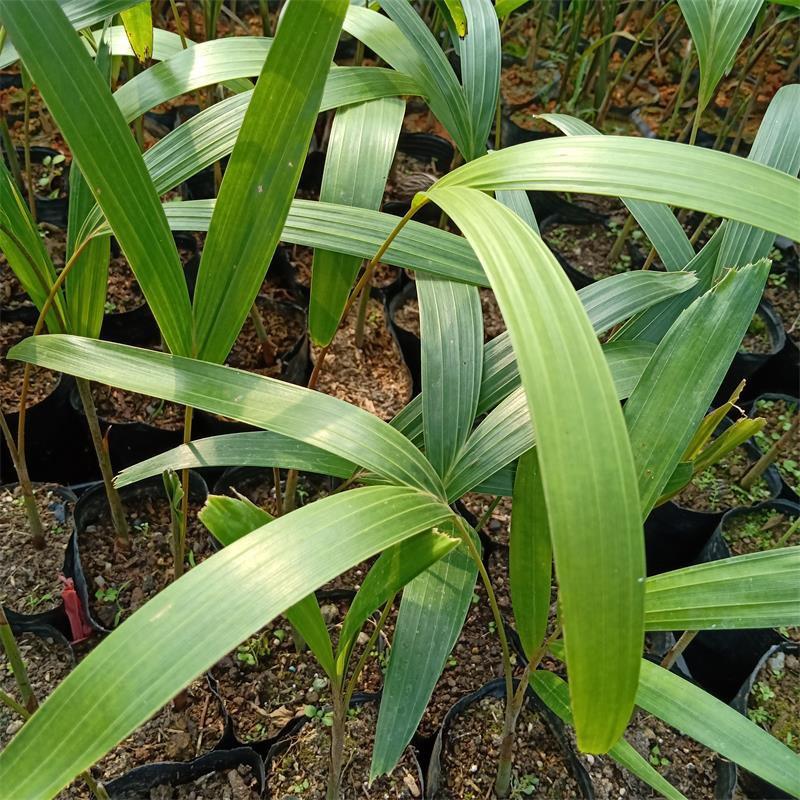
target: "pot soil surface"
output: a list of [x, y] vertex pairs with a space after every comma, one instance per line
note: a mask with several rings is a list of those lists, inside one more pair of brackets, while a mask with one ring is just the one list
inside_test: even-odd
[[[441, 760], [442, 769], [439, 796], [443, 800], [483, 800], [495, 796], [492, 790], [495, 778], [504, 718], [504, 699], [487, 697], [472, 704], [454, 719], [448, 733]], [[575, 798], [581, 796], [578, 784], [571, 771], [564, 751], [541, 717], [526, 705], [517, 720], [511, 788], [513, 797], [558, 798]]]
[[[394, 800], [410, 800], [421, 797], [422, 788], [416, 763], [409, 749], [390, 775], [377, 779], [369, 787], [369, 771], [377, 719], [377, 705], [369, 703], [350, 710], [345, 728], [345, 747], [341, 794], [343, 800], [361, 800], [365, 798], [390, 798]], [[274, 759], [270, 766], [268, 785], [273, 797], [280, 798], [297, 796], [307, 800], [325, 800], [330, 748], [329, 728], [318, 717], [304, 725], [285, 751]]]
[[[378, 301], [370, 299], [367, 308], [363, 347], [357, 347], [355, 341], [356, 309], [351, 310], [345, 325], [339, 329], [332, 342], [317, 384], [318, 390], [355, 405], [387, 421], [396, 415], [410, 400], [412, 388], [412, 379], [399, 350], [387, 327], [382, 306]], [[312, 350], [315, 362], [320, 356], [321, 348], [314, 346]]]
[[767, 322], [760, 314], [756, 313], [753, 317], [750, 323], [740, 346], [740, 352], [755, 354], [768, 354], [772, 352], [774, 348], [773, 340]]
[[[597, 279], [625, 272], [631, 267], [631, 257], [625, 248], [612, 264], [610, 257], [611, 251], [617, 239], [618, 228], [600, 223], [594, 224], [559, 224], [547, 230], [544, 234], [546, 241], [571, 263], [574, 268], [591, 277]], [[634, 228], [631, 237], [638, 232]]]
[[[87, 525], [80, 538], [81, 561], [88, 585], [90, 610], [94, 618], [104, 627], [113, 628], [168, 585], [173, 580], [173, 566], [171, 525], [169, 505], [165, 497], [146, 495], [122, 500], [131, 531], [131, 549], [126, 552], [117, 546], [115, 530], [106, 511], [94, 524]], [[188, 528], [186, 536], [187, 569], [193, 562], [198, 563], [213, 553], [209, 533], [196, 516], [201, 505], [190, 502]]]
[[[19, 361], [8, 360], [6, 356], [9, 349], [14, 345], [33, 334], [34, 326], [20, 321], [2, 321], [0, 325], [0, 411], [6, 414], [17, 412], [22, 387], [25, 364]], [[31, 367], [27, 402], [28, 408], [44, 400], [57, 386], [59, 378], [57, 373], [38, 367]]]
[[[753, 410], [752, 416], [766, 418], [766, 425], [754, 438], [760, 450], [764, 453], [790, 429], [792, 420], [798, 412], [797, 404], [781, 399], [771, 399], [761, 398], [756, 404]], [[782, 446], [774, 463], [786, 483], [797, 493], [800, 488], [800, 432]]]
[[749, 718], [795, 752], [800, 754], [800, 656], [779, 651], [769, 658], [759, 673], [752, 687], [748, 701], [747, 714]]
[[764, 298], [770, 302], [783, 322], [786, 333], [795, 343], [800, 342], [800, 286], [795, 273], [785, 272], [771, 272], [764, 293]]
[[674, 498], [674, 502], [683, 508], [701, 512], [720, 512], [734, 507], [752, 505], [771, 498], [771, 492], [763, 476], [747, 491], [738, 484], [753, 464], [745, 448], [737, 447], [718, 462], [694, 477], [686, 487]]
[[[62, 584], [59, 579], [63, 566], [66, 547], [71, 531], [71, 524], [53, 509], [61, 508], [62, 498], [54, 493], [55, 485], [34, 486], [34, 495], [44, 531], [45, 547], [40, 550], [33, 547], [30, 541], [29, 526], [21, 489], [17, 486], [0, 490], [0, 603], [20, 613], [32, 614], [51, 610], [60, 604]], [[71, 514], [71, 502], [66, 513]]]
[[[625, 735], [629, 743], [669, 782], [688, 798], [695, 800], [714, 800], [714, 790], [717, 778], [715, 753], [687, 736], [681, 734], [654, 716], [638, 711], [634, 716]], [[596, 800], [618, 800], [624, 796], [633, 800], [656, 800], [660, 794], [607, 756], [595, 756], [579, 753], [579, 758], [592, 780]], [[574, 742], [572, 731], [569, 738]]]

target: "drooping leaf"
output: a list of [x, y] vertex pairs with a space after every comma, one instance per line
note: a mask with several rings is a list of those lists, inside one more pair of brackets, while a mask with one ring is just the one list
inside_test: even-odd
[[[227, 546], [269, 523], [275, 518], [244, 497], [236, 498], [212, 494], [198, 514], [199, 519], [218, 541]], [[332, 645], [326, 625], [313, 592], [283, 612], [309, 647], [328, 676], [333, 677], [335, 670]]]
[[[688, 800], [682, 794], [659, 774], [650, 763], [631, 746], [624, 738], [620, 738], [616, 744], [610, 749], [608, 755], [621, 765], [657, 791], [664, 797], [670, 800]], [[530, 677], [530, 686], [552, 711], [568, 724], [572, 724], [572, 716], [569, 706], [569, 692], [567, 683], [554, 673], [538, 670]]]
[[648, 661], [643, 660], [639, 687], [636, 699], [637, 705], [719, 754], [793, 795], [800, 795], [800, 757], [777, 739], [726, 704], [710, 695], [690, 682]]
[[[484, 194], [466, 188], [437, 188], [436, 184], [426, 195], [444, 209], [468, 239], [489, 277], [511, 337], [534, 428], [565, 623], [567, 659], [578, 740], [582, 749], [601, 753], [613, 745], [624, 729], [632, 711], [643, 632], [644, 551], [633, 458], [613, 383], [592, 327], [570, 283], [546, 246], [518, 216]], [[588, 548], [594, 553], [590, 562], [584, 557]]]
[[122, 470], [115, 480], [117, 486], [122, 487], [161, 473], [168, 468], [175, 470], [204, 467], [235, 466], [273, 467], [293, 469], [344, 478], [352, 474], [356, 468], [355, 464], [321, 449], [270, 431], [260, 431], [222, 435], [196, 440], [186, 445], [182, 445]]
[[363, 466], [392, 481], [417, 487], [440, 497], [444, 494], [439, 478], [418, 450], [400, 433], [368, 412], [332, 397], [274, 379], [224, 366], [113, 343], [62, 335], [29, 337], [10, 351], [8, 356], [150, 396], [157, 397], [225, 416], [295, 438]]
[[481, 190], [514, 189], [586, 192], [664, 203], [738, 220], [792, 238], [800, 238], [800, 219], [796, 213], [800, 200], [800, 182], [782, 172], [730, 154], [654, 139], [608, 136], [574, 136], [525, 143], [494, 152], [463, 165], [440, 179], [432, 188], [468, 187]]
[[797, 578], [800, 567], [800, 546], [743, 555], [693, 566], [647, 578], [645, 599], [645, 627], [649, 630], [748, 629], [800, 625], [800, 583]]
[[[405, 539], [444, 522], [452, 513], [447, 506], [422, 493], [398, 487], [367, 487], [322, 499], [273, 521], [198, 565], [143, 606], [107, 637], [76, 667], [0, 754], [0, 785], [13, 788], [18, 797], [51, 798], [81, 771], [89, 767], [212, 664], [291, 605], [353, 565]], [[43, 751], [49, 754], [45, 763], [40, 757]]]
[[[408, 584], [404, 589], [392, 644], [392, 654], [383, 687], [370, 772], [373, 778], [392, 770], [415, 732], [450, 653], [462, 629], [471, 601], [477, 575], [477, 568], [464, 547], [460, 546], [453, 550]], [[455, 529], [451, 524], [440, 529], [455, 535]]]

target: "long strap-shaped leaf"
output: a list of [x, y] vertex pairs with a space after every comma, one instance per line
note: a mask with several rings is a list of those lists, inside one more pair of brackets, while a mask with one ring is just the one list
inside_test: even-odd
[[[471, 434], [457, 455], [450, 470], [443, 476], [448, 498], [454, 501], [493, 475], [507, 464], [515, 460], [534, 445], [534, 435], [524, 390], [519, 386], [493, 409]], [[650, 348], [607, 345], [603, 350], [618, 398], [625, 399], [638, 383], [652, 355]], [[404, 434], [419, 444], [414, 429], [404, 429]]]
[[343, 28], [374, 51], [389, 64], [399, 71], [412, 77], [423, 91], [435, 116], [450, 133], [466, 159], [474, 158], [478, 153], [472, 153], [470, 117], [461, 87], [450, 65], [432, 34], [412, 6], [403, 0], [386, 0], [382, 5], [391, 20], [374, 11], [353, 5], [349, 8]]
[[[796, 177], [800, 168], [800, 83], [780, 88], [768, 106], [748, 156], [750, 160], [778, 169]], [[774, 234], [739, 222], [732, 221], [725, 224], [717, 263], [714, 273], [715, 280], [728, 267], [747, 264], [769, 255], [775, 239]]]
[[[280, 237], [281, 241], [356, 255], [362, 258], [371, 258], [396, 226], [398, 217], [386, 213], [327, 203], [295, 199], [292, 204]], [[466, 240], [461, 237], [411, 220], [401, 230], [382, 258], [385, 263], [417, 270], [446, 279], [486, 286], [488, 282], [479, 263]], [[164, 207], [171, 227], [175, 230], [207, 230], [214, 205], [213, 200], [165, 203]]]
[[698, 91], [698, 104], [700, 113], [705, 109], [719, 80], [732, 66], [736, 52], [762, 5], [762, 0], [705, 0], [701, 3], [694, 0], [678, 0], [679, 6], [689, 28], [698, 56], [700, 68], [700, 83]]
[[585, 192], [660, 202], [738, 220], [795, 239], [800, 238], [800, 216], [795, 212], [800, 204], [800, 182], [777, 170], [729, 154], [666, 141], [628, 137], [575, 136], [520, 144], [482, 157], [462, 166], [440, 179], [432, 188], [464, 186], [487, 191], [498, 189], [530, 189]]
[[[656, 280], [652, 280], [658, 273], [637, 271], [607, 278], [581, 290], [577, 293], [597, 335], [663, 298], [689, 289], [696, 284], [696, 277], [685, 273], [663, 274]], [[493, 408], [520, 385], [516, 360], [508, 333], [504, 332], [484, 346], [483, 377], [477, 412], [482, 414]], [[629, 363], [636, 363], [637, 370], [629, 373], [631, 379], [638, 380], [644, 363], [652, 354], [655, 347], [647, 342], [615, 342], [603, 347], [608, 358], [624, 359]], [[422, 398], [417, 395], [390, 423], [415, 442], [422, 439]], [[641, 349], [615, 350], [620, 344], [639, 345]], [[620, 374], [620, 386], [627, 385]], [[626, 397], [632, 387], [622, 396]]]
[[325, 81], [348, 4], [346, 0], [326, 0], [320, 3], [289, 3], [284, 10], [279, 31], [264, 64], [222, 182], [200, 264], [193, 307], [195, 349], [193, 354], [208, 361], [224, 361], [240, 330], [263, 279], [278, 241], [296, 189], [323, 94]]
[[[113, 95], [125, 119], [130, 121], [160, 104], [201, 87], [247, 77], [260, 75], [273, 42], [272, 38], [238, 37], [216, 40], [195, 45], [179, 52], [139, 74], [121, 86]], [[242, 89], [252, 89], [250, 82], [245, 80]]]
[[483, 346], [483, 319], [478, 291], [474, 286], [420, 277], [417, 282], [420, 309], [421, 361], [423, 391], [422, 400], [424, 440], [427, 457], [440, 476], [446, 475], [470, 433], [475, 418], [482, 376]]
[[[581, 749], [603, 753], [619, 738], [632, 712], [643, 632], [644, 553], [635, 472], [627, 434], [610, 375], [594, 332], [572, 287], [547, 247], [518, 216], [482, 193], [464, 188], [434, 188], [427, 195], [447, 212], [471, 244], [490, 279], [511, 336], [534, 427], [564, 614], [568, 665], [577, 733]], [[595, 555], [590, 564], [584, 554], [590, 548]]]
[[[55, 270], [15, 180], [4, 163], [0, 159], [0, 246], [9, 266], [37, 308], [41, 309], [56, 278]], [[55, 307], [48, 314], [46, 321], [49, 331], [54, 332], [65, 331], [66, 311], [63, 294], [59, 293], [55, 299]]]
[[[638, 201], [621, 198], [631, 213], [640, 225], [655, 248], [667, 270], [681, 270], [694, 258], [694, 250], [683, 228], [669, 207], [661, 204], [644, 201]], [[601, 132], [579, 118], [561, 114], [544, 114], [539, 117], [550, 123], [569, 136], [580, 135], [602, 135]]]
[[321, 449], [271, 431], [261, 431], [222, 435], [200, 439], [184, 444], [122, 470], [114, 482], [120, 487], [138, 482], [148, 477], [162, 474], [167, 469], [179, 470], [203, 467], [242, 466], [290, 468], [343, 478], [349, 477], [357, 467], [354, 463]]
[[[448, 657], [462, 629], [471, 601], [477, 576], [477, 568], [464, 546], [460, 546], [435, 563], [404, 588], [392, 645], [392, 654], [383, 687], [370, 773], [374, 777], [389, 772], [394, 768], [418, 726]], [[454, 526], [446, 526], [445, 532], [456, 533]]]
[[[659, 774], [644, 757], [635, 750], [624, 738], [620, 738], [608, 753], [616, 762], [655, 789], [664, 797], [670, 800], [688, 800], [684, 796]], [[569, 706], [569, 691], [567, 683], [554, 673], [538, 670], [529, 679], [530, 686], [552, 711], [568, 724], [573, 724], [572, 716]]]
[[[642, 339], [658, 342], [677, 318], [678, 314], [702, 293], [708, 290], [724, 269], [754, 262], [768, 255], [774, 241], [774, 234], [730, 220], [724, 222], [705, 246], [685, 268], [698, 274], [699, 284], [684, 296], [673, 298], [646, 311], [620, 332], [618, 339]], [[780, 170], [795, 177], [800, 167], [800, 87], [788, 86], [780, 89], [772, 100], [756, 135], [748, 159]]]
[[444, 493], [439, 478], [419, 451], [400, 433], [368, 412], [329, 396], [284, 382], [228, 367], [128, 346], [62, 335], [29, 337], [9, 352], [9, 358], [15, 358], [143, 394], [157, 397], [223, 415], [303, 441], [367, 468], [391, 481], [415, 487], [442, 497]]
[[476, 156], [484, 153], [494, 119], [500, 86], [501, 40], [497, 16], [491, 0], [464, 0], [463, 5], [467, 26], [467, 33], [460, 46], [463, 93], [471, 121], [471, 150]]
[[781, 742], [732, 708], [691, 683], [648, 661], [643, 660], [639, 687], [636, 698], [636, 704], [711, 749], [794, 796], [800, 796], [800, 757]]
[[[136, 4], [139, 0], [66, 0], [62, 5], [63, 12], [72, 27], [78, 30], [89, 27], [122, 11]], [[4, 68], [15, 61], [20, 57], [14, 44], [7, 41], [0, 52], [0, 68]]]
[[[144, 160], [158, 192], [165, 193], [196, 173], [227, 155], [232, 151], [252, 96], [252, 91], [246, 91], [211, 106], [180, 125], [146, 152]], [[330, 70], [320, 105], [320, 111], [384, 97], [415, 93], [416, 85], [410, 79], [391, 70], [377, 68], [341, 67]], [[102, 223], [102, 213], [96, 208], [86, 224], [84, 231], [87, 236]], [[208, 210], [209, 218], [213, 207], [200, 206]]]
[[531, 449], [521, 457], [514, 484], [509, 555], [509, 584], [516, 627], [524, 652], [530, 658], [534, 650], [540, 646], [545, 637], [550, 606], [552, 573], [552, 547], [542, 481], [536, 450]]
[[44, 0], [32, 4], [1, 0], [0, 16], [70, 147], [134, 272], [168, 346], [173, 353], [191, 353], [191, 310], [183, 271], [158, 197], [128, 128], [99, 72], [58, 4], [53, 0]]
[[647, 578], [645, 599], [645, 627], [649, 630], [746, 629], [800, 625], [800, 546], [744, 555], [697, 565]]
[[[17, 797], [49, 798], [155, 712], [200, 673], [274, 617], [347, 568], [395, 544], [445, 521], [453, 514], [448, 507], [428, 496], [407, 488], [367, 487], [324, 499], [278, 519], [230, 545], [183, 576], [140, 609], [102, 642], [65, 680], [0, 755], [0, 785]], [[41, 752], [49, 753], [45, 764]]]
[[[378, 210], [382, 200], [405, 111], [405, 104], [400, 98], [384, 98], [365, 103], [346, 107], [338, 110], [331, 129], [320, 192], [320, 200]], [[361, 258], [326, 250], [317, 249], [314, 253], [309, 311], [309, 334], [318, 345], [328, 345], [336, 332], [349, 294], [361, 263]]]
[[661, 341], [625, 407], [625, 416], [638, 474], [643, 519], [652, 510], [707, 410], [741, 342], [760, 299], [769, 271], [769, 261], [761, 260], [758, 264], [731, 271], [711, 290], [698, 299], [684, 311]]

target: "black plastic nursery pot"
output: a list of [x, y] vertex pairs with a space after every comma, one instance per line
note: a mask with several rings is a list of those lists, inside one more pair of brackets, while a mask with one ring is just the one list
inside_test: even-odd
[[[97, 581], [96, 576], [86, 573], [86, 554], [98, 546], [93, 539], [98, 523], [108, 516], [108, 504], [104, 484], [96, 483], [86, 490], [79, 498], [74, 511], [75, 529], [67, 546], [63, 570], [65, 577], [72, 580], [86, 622], [95, 632], [107, 632], [109, 626], [100, 623], [93, 612], [90, 596]], [[129, 506], [138, 501], [160, 501], [166, 504], [166, 496], [161, 476], [156, 476], [119, 489], [119, 494], [124, 508], [129, 512]], [[208, 489], [204, 480], [197, 472], [189, 471], [189, 495], [190, 503], [201, 505], [207, 499]], [[150, 534], [144, 524], [149, 520], [141, 519], [131, 524], [130, 538]], [[153, 580], [153, 575], [143, 575], [142, 583]], [[171, 570], [171, 564], [163, 570]], [[187, 536], [187, 550], [190, 543]], [[209, 543], [209, 552], [213, 549]], [[130, 521], [130, 514], [126, 514]], [[148, 599], [143, 596], [142, 601]]]
[[[767, 393], [758, 396], [751, 403], [747, 404], [747, 414], [752, 418], [759, 417], [759, 408], [761, 401], [782, 401], [787, 410], [793, 409], [793, 413], [797, 413], [800, 408], [800, 399], [796, 396], [780, 393]], [[774, 463], [783, 481], [783, 487], [780, 497], [795, 503], [800, 502], [800, 481], [794, 479], [782, 469], [780, 452], [778, 458]], [[772, 430], [772, 434], [779, 434], [782, 432]], [[766, 444], [762, 442], [760, 449], [765, 448]], [[799, 373], [795, 373], [795, 378], [800, 377]]]
[[[58, 382], [50, 393], [40, 401], [27, 407], [25, 430], [27, 463], [30, 476], [35, 480], [69, 485], [78, 482], [86, 464], [83, 451], [85, 442], [79, 429], [81, 420], [70, 400], [75, 389], [74, 378], [60, 373]], [[4, 438], [0, 442], [0, 481], [11, 482], [17, 478]], [[17, 435], [18, 411], [6, 413], [6, 420], [13, 435]]]
[[[596, 276], [588, 273], [577, 261], [575, 262], [558, 247], [558, 242], [554, 242], [553, 230], [559, 226], [565, 225], [586, 226], [595, 225], [610, 231], [604, 217], [593, 219], [582, 214], [585, 209], [570, 203], [573, 208], [564, 208], [560, 211], [550, 215], [540, 222], [540, 228], [543, 237], [575, 289], [579, 290], [600, 280], [608, 275]], [[625, 244], [624, 253], [629, 260], [625, 271], [641, 266], [645, 262], [645, 257], [633, 240], [629, 237]]]
[[770, 363], [784, 347], [786, 342], [786, 336], [782, 322], [772, 306], [766, 300], [759, 303], [756, 314], [764, 326], [770, 341], [769, 348], [763, 352], [754, 353], [740, 350], [735, 356], [721, 384], [714, 401], [713, 405], [718, 405], [727, 401], [734, 390], [742, 380], [746, 380], [747, 384], [742, 394], [742, 401], [755, 396], [748, 387], [757, 385], [759, 373], [768, 368]]
[[412, 378], [412, 398], [422, 391], [421, 364], [421, 343], [418, 330], [405, 327], [397, 319], [397, 315], [401, 308], [410, 301], [417, 298], [416, 282], [408, 280], [403, 272], [401, 279], [385, 297], [385, 305], [388, 327], [399, 349]]
[[[797, 662], [800, 658], [800, 643], [785, 641], [774, 645], [767, 649], [742, 684], [731, 703], [732, 707], [741, 713], [752, 718], [753, 712], [758, 706], [759, 681], [773, 665], [779, 670], [786, 669], [786, 658], [792, 658]], [[747, 797], [756, 800], [789, 800], [795, 796], [790, 794], [739, 766], [738, 771], [739, 785]], [[800, 719], [797, 707], [799, 701], [794, 697], [794, 710], [788, 713], [795, 719]], [[795, 666], [792, 671], [797, 672], [800, 666]], [[796, 752], [798, 745], [793, 745]]]
[[[158, 326], [146, 300], [142, 297], [141, 302], [134, 308], [124, 311], [107, 311], [104, 315], [100, 335], [101, 339], [124, 344], [143, 346], [158, 342], [159, 332]], [[184, 254], [182, 260], [189, 280], [192, 273], [192, 260], [197, 256], [197, 241], [193, 235], [185, 233], [172, 233], [176, 244]], [[115, 238], [111, 238], [111, 253], [113, 259], [123, 255]]]
[[[112, 467], [116, 473], [125, 468], [178, 446], [184, 441], [182, 427], [173, 429], [161, 428], [141, 421], [113, 422], [98, 414], [101, 430], [105, 438]], [[73, 483], [82, 483], [100, 479], [99, 467], [91, 442], [88, 425], [77, 389], [73, 388], [69, 401], [78, 419], [78, 428], [84, 433], [84, 453], [81, 464], [87, 471], [74, 478]]]
[[[73, 612], [74, 587], [67, 582], [62, 581], [62, 587], [59, 594], [60, 600], [53, 608], [29, 614], [18, 608], [4, 606], [4, 610], [15, 634], [30, 633], [46, 638], [52, 638], [64, 645], [75, 640], [69, 617]], [[71, 540], [70, 531], [74, 531], [73, 508], [77, 501], [77, 497], [69, 488], [62, 486], [48, 485], [47, 489], [51, 492], [51, 500], [47, 506], [48, 511], [52, 514], [54, 521], [65, 529], [65, 535], [69, 535]], [[24, 542], [16, 558], [25, 559], [28, 563], [37, 556], [28, 543], [25, 531], [14, 531]], [[54, 568], [53, 583], [57, 582], [62, 572], [60, 552], [58, 558], [58, 566]], [[7, 484], [0, 487], [0, 491], [14, 491], [18, 484]], [[44, 485], [36, 483], [33, 489], [37, 490]]]
[[[653, 509], [644, 524], [645, 542], [648, 575], [655, 575], [694, 564], [728, 509], [716, 511], [701, 511], [682, 507], [675, 501], [671, 500]], [[783, 483], [775, 467], [770, 465], [762, 475], [770, 494], [769, 500], [777, 498], [782, 493]], [[746, 450], [753, 464], [759, 458], [760, 452], [753, 442], [749, 440], [740, 446]], [[732, 422], [723, 420], [722, 426], [728, 427]]]
[[[701, 631], [683, 653], [686, 663], [692, 675], [702, 687], [724, 701], [729, 702], [767, 649], [784, 641], [784, 637], [775, 629], [744, 629], [717, 631], [709, 630]], [[725, 513], [708, 541], [698, 556], [697, 563], [703, 563], [728, 558], [734, 555], [725, 532], [735, 520], [751, 515], [767, 512], [795, 517], [800, 515], [800, 506], [782, 499], [774, 499], [749, 507], [732, 509]]]
[[[63, 228], [67, 226], [69, 184], [68, 180], [69, 162], [64, 162], [62, 172], [56, 179], [59, 196], [55, 198], [35, 194], [36, 214], [38, 222], [45, 222]], [[62, 155], [61, 151], [48, 147], [34, 145], [30, 147], [30, 153], [31, 163], [37, 165], [42, 164], [47, 157], [53, 158]], [[21, 168], [24, 164], [24, 152], [22, 148], [16, 148], [16, 152]], [[22, 193], [27, 203], [27, 191]]]
[[[439, 798], [456, 800], [457, 796], [449, 793], [446, 758], [457, 738], [454, 729], [462, 716], [483, 700], [491, 698], [505, 700], [505, 680], [499, 677], [457, 701], [446, 714], [434, 741], [426, 776], [426, 787], [425, 798], [432, 800]], [[563, 724], [531, 691], [526, 691], [525, 707], [541, 720], [549, 738], [553, 740], [563, 762], [564, 772], [573, 783], [572, 794], [555, 794], [551, 797], [582, 797], [591, 800], [594, 796], [591, 781], [570, 743]], [[497, 765], [495, 758], [487, 758], [470, 765], [470, 770], [475, 772], [479, 770], [490, 778], [491, 786], [494, 781]], [[520, 763], [518, 753], [514, 763], [514, 771], [521, 776], [536, 773], [539, 769], [536, 764], [528, 765]], [[519, 720], [516, 735], [518, 740], [526, 734]], [[541, 792], [543, 788], [540, 783], [535, 797], [546, 797]]]

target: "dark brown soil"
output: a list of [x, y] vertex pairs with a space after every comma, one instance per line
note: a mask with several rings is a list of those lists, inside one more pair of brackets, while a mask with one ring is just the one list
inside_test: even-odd
[[[27, 669], [30, 683], [37, 700], [41, 703], [70, 671], [73, 665], [71, 654], [68, 647], [32, 634], [24, 634], [17, 637], [18, 646]], [[6, 746], [13, 736], [22, 726], [22, 719], [3, 704], [0, 704], [0, 751]], [[4, 650], [0, 647], [0, 688], [20, 703], [21, 698]]]
[[757, 312], [753, 317], [741, 344], [740, 351], [743, 352], [757, 354], [768, 354], [772, 352], [775, 346], [773, 340], [766, 322]]
[[[496, 774], [496, 769], [503, 724], [504, 699], [484, 698], [466, 709], [453, 721], [442, 754], [442, 776], [440, 794], [441, 800], [481, 800], [495, 796], [492, 790]], [[521, 712], [517, 724], [512, 777], [512, 797], [573, 798], [580, 796], [578, 785], [570, 770], [566, 757], [558, 741], [538, 714], [526, 706]]]
[[283, 365], [283, 359], [305, 333], [305, 314], [300, 308], [283, 303], [276, 303], [266, 297], [258, 297], [257, 304], [268, 339], [263, 345], [259, 340], [251, 316], [247, 318], [226, 362], [231, 366], [271, 377], [280, 377]]
[[[751, 416], [766, 418], [766, 426], [754, 437], [760, 450], [765, 453], [791, 428], [791, 423], [798, 410], [797, 402], [789, 402], [779, 399], [761, 399], [757, 403]], [[800, 488], [800, 432], [796, 434], [783, 444], [774, 463], [786, 483], [797, 493]]]
[[[378, 708], [370, 703], [350, 712], [346, 725], [345, 760], [341, 790], [342, 800], [360, 800], [364, 798], [386, 798], [390, 800], [410, 800], [421, 797], [422, 787], [418, 768], [412, 753], [408, 750], [390, 776], [379, 778], [369, 787], [369, 771]], [[305, 725], [283, 754], [277, 756], [270, 766], [268, 782], [274, 797], [288, 797], [297, 796], [310, 800], [323, 800], [325, 796], [329, 764], [330, 742], [328, 728], [317, 718]]]
[[779, 652], [769, 658], [757, 677], [749, 696], [747, 713], [749, 718], [765, 729], [773, 736], [800, 755], [800, 657], [795, 654]]
[[[480, 288], [479, 293], [483, 313], [484, 333], [484, 342], [488, 342], [507, 329], [493, 292], [490, 288]], [[420, 327], [419, 304], [417, 298], [409, 298], [394, 311], [393, 319], [397, 326], [419, 337], [420, 333]]]
[[748, 492], [738, 484], [753, 464], [744, 448], [738, 447], [717, 463], [693, 478], [690, 483], [673, 499], [679, 506], [696, 511], [709, 512], [719, 512], [735, 507], [753, 505], [772, 496], [770, 489], [762, 476]]
[[[713, 800], [716, 780], [716, 754], [690, 738], [681, 734], [655, 717], [638, 710], [624, 736], [642, 756], [668, 781], [687, 797], [693, 800]], [[633, 800], [654, 800], [662, 796], [619, 765], [610, 757], [579, 754], [581, 762], [592, 780], [596, 800], [617, 800], [621, 797], [627, 797]], [[574, 744], [574, 737], [570, 731], [570, 737]]]
[[[25, 363], [7, 359], [6, 354], [11, 347], [33, 334], [33, 326], [20, 321], [2, 321], [0, 325], [0, 410], [5, 414], [17, 412], [23, 382]], [[49, 396], [58, 384], [59, 374], [39, 367], [31, 367], [27, 403], [29, 408]]]
[[[354, 312], [349, 315], [347, 323], [338, 331], [330, 347], [317, 387], [320, 391], [351, 403], [387, 421], [401, 410], [410, 399], [412, 387], [411, 377], [397, 346], [388, 329], [381, 304], [375, 300], [370, 300], [367, 309], [363, 349], [355, 345], [355, 328], [356, 316]], [[312, 356], [316, 360], [319, 356], [320, 348], [314, 346]]]
[[405, 153], [397, 152], [387, 183], [385, 201], [401, 201], [410, 202], [416, 193], [426, 191], [443, 173], [436, 168], [436, 163], [432, 160], [427, 162]]
[[112, 255], [109, 264], [108, 285], [105, 308], [106, 314], [115, 314], [128, 312], [140, 307], [145, 303], [144, 295], [124, 255], [120, 254], [116, 256]]
[[[31, 162], [31, 171], [35, 194], [41, 199], [51, 200], [66, 197], [67, 180], [65, 170], [68, 165], [64, 162], [50, 166], [39, 163]], [[25, 183], [27, 196], [28, 175], [24, 167], [24, 160], [20, 158], [20, 166], [23, 179]]]
[[4, 254], [0, 252], [0, 307], [5, 310], [10, 310], [25, 307], [32, 308], [33, 304], [20, 283], [15, 274], [11, 269]]
[[[508, 547], [512, 505], [510, 497], [503, 497], [494, 509], [484, 528], [492, 540]], [[480, 520], [488, 509], [494, 497], [490, 495], [471, 493], [464, 496], [463, 501], [470, 512]]]
[[595, 224], [559, 224], [544, 231], [544, 239], [572, 264], [574, 268], [591, 277], [597, 279], [627, 271], [631, 266], [631, 257], [625, 247], [619, 257], [612, 264], [610, 258], [611, 251], [617, 239], [617, 232], [608, 225], [597, 223]]
[[784, 539], [796, 517], [781, 513], [776, 509], [754, 510], [747, 514], [737, 514], [726, 519], [723, 535], [734, 555], [739, 555], [770, 550], [777, 546], [786, 547], [800, 545], [800, 528], [790, 534], [788, 539]]
[[[171, 548], [170, 512], [166, 498], [159, 494], [127, 499], [123, 503], [131, 530], [131, 551], [125, 552], [116, 547], [116, 534], [106, 513], [93, 525], [88, 525], [80, 540], [81, 558], [89, 589], [89, 604], [93, 617], [105, 627], [115, 627], [173, 580], [173, 558]], [[186, 540], [187, 564], [197, 563], [213, 554], [209, 533], [197, 518], [199, 504], [189, 503], [189, 522]]]
[[770, 274], [764, 294], [764, 298], [772, 304], [782, 321], [787, 334], [795, 342], [800, 341], [800, 284], [796, 277], [796, 273], [774, 271]]
[[[218, 701], [208, 687], [205, 677], [193, 682], [181, 696], [184, 704], [178, 711], [171, 701], [96, 764], [92, 769], [93, 778], [107, 782], [142, 764], [166, 761], [188, 761], [211, 750], [223, 733], [223, 719]], [[161, 798], [217, 798], [225, 795], [205, 794], [187, 794], [190, 785], [181, 789], [165, 787], [143, 795], [128, 795], [132, 797]], [[89, 800], [92, 796], [83, 782], [77, 781], [58, 796], [60, 800]], [[212, 785], [221, 786], [218, 777]], [[249, 793], [242, 796], [249, 799]]]
[[42, 485], [35, 487], [34, 492], [45, 535], [45, 549], [35, 549], [30, 542], [29, 524], [20, 487], [4, 488], [0, 492], [0, 600], [5, 606], [22, 613], [40, 613], [60, 605], [62, 584], [59, 579], [63, 566], [66, 546], [72, 530], [71, 518], [72, 502], [66, 505], [66, 519], [58, 512], [63, 512], [62, 499], [54, 493], [55, 485]]
[[185, 410], [183, 406], [160, 399], [134, 393], [114, 387], [92, 383], [91, 391], [100, 419], [113, 424], [142, 423], [164, 430], [178, 431], [182, 429], [184, 424]]
[[394, 311], [393, 316], [394, 323], [400, 328], [419, 337], [420, 337], [420, 317], [418, 300], [415, 298], [409, 298], [404, 302]]
[[[296, 717], [303, 715], [309, 705], [319, 709], [331, 703], [329, 680], [309, 649], [298, 650], [290, 623], [284, 617], [280, 617], [218, 662], [211, 672], [219, 683], [220, 693], [229, 712], [233, 718], [237, 736], [244, 741], [257, 741], [274, 736]], [[357, 680], [357, 691], [372, 693], [380, 691], [387, 657], [386, 639], [382, 637]], [[325, 600], [319, 605], [335, 647], [340, 627], [350, 605], [346, 600]], [[374, 621], [366, 623], [350, 662], [351, 669], [358, 660], [374, 628]]]

